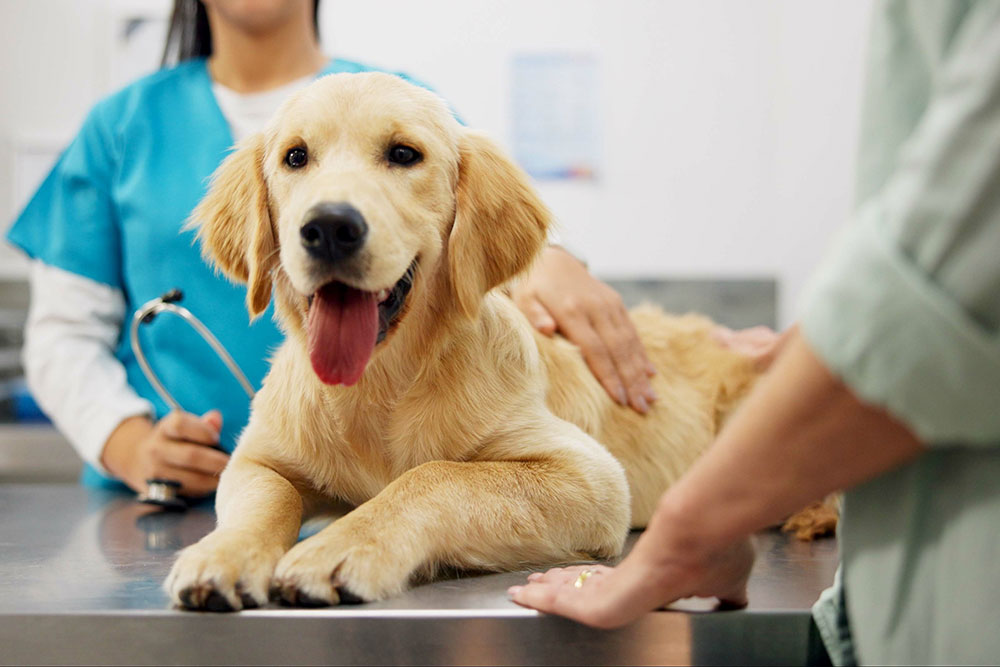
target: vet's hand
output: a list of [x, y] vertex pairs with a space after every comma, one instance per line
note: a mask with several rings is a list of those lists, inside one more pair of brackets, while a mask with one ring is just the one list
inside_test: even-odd
[[713, 330], [712, 335], [715, 340], [724, 346], [751, 359], [759, 370], [767, 370], [775, 360], [787, 341], [797, 329], [797, 324], [780, 334], [765, 326], [759, 326], [736, 331], [723, 326], [718, 326]]
[[548, 246], [528, 276], [513, 289], [512, 296], [517, 305], [539, 331], [550, 336], [557, 331], [580, 348], [589, 367], [613, 400], [623, 405], [628, 405], [640, 413], [646, 413], [657, 397], [649, 381], [655, 371], [647, 356], [643, 345], [618, 293], [609, 286], [593, 277], [582, 263], [561, 247]]
[[640, 539], [633, 551], [615, 568], [597, 565], [560, 568], [530, 575], [526, 585], [512, 587], [507, 593], [515, 603], [547, 613], [561, 615], [597, 628], [616, 628], [627, 624], [648, 612], [686, 597], [716, 597], [723, 608], [739, 608], [747, 605], [746, 585], [754, 560], [753, 548], [748, 538], [715, 552], [700, 553], [693, 546], [681, 544], [664, 552], [656, 552], [648, 540]]
[[159, 478], [177, 480], [181, 485], [179, 494], [190, 497], [204, 496], [215, 490], [219, 480], [219, 475], [229, 460], [229, 455], [212, 448], [218, 444], [222, 421], [221, 413], [213, 409], [201, 417], [185, 412], [172, 412], [155, 424], [146, 417], [135, 417], [127, 419], [112, 433], [102, 453], [102, 464], [113, 474], [137, 492], [146, 492], [146, 479]]

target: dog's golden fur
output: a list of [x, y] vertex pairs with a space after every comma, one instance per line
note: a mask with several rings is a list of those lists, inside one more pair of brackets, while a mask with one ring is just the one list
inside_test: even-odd
[[[526, 269], [544, 243], [550, 216], [523, 173], [486, 138], [459, 125], [436, 95], [387, 74], [326, 76], [287, 102], [267, 131], [244, 142], [219, 168], [208, 195], [194, 214], [207, 255], [230, 277], [248, 283], [247, 307], [255, 315], [265, 310], [273, 291], [279, 320], [288, 336], [253, 404], [250, 421], [221, 479], [217, 497], [218, 529], [181, 553], [165, 585], [175, 603], [191, 608], [236, 608], [266, 602], [270, 590], [292, 604], [330, 604], [352, 594], [368, 601], [394, 595], [440, 566], [493, 570], [618, 555], [630, 526], [644, 526], [661, 495], [705, 449], [758, 374], [749, 361], [710, 340], [711, 322], [698, 316], [671, 317], [654, 308], [639, 308], [632, 315], [658, 374], [651, 380], [660, 398], [645, 417], [612, 402], [570, 342], [537, 334], [502, 290], [505, 284]], [[359, 382], [351, 387], [324, 385], [314, 374], [306, 348], [307, 297], [332, 275], [311, 265], [298, 240], [305, 211], [321, 201], [349, 202], [363, 214], [370, 232], [357, 266], [344, 281], [371, 292], [392, 286], [416, 258], [415, 279], [399, 323], [376, 348]], [[295, 544], [302, 520], [337, 503], [354, 508], [315, 535]], [[385, 162], [386, 146], [401, 142], [419, 149], [424, 160], [406, 168]], [[287, 149], [308, 145], [309, 166], [292, 171], [281, 163]]]

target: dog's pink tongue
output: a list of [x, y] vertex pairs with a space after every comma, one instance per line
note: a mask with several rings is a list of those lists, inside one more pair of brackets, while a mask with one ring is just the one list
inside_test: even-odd
[[376, 343], [378, 328], [378, 305], [374, 293], [361, 291], [339, 283], [332, 283], [320, 289], [314, 296], [308, 315], [308, 340], [310, 359], [315, 372], [323, 383], [333, 385], [337, 384], [352, 385], [359, 381]]

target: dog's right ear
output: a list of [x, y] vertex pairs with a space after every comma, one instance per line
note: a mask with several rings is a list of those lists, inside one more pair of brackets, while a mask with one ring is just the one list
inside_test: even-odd
[[271, 273], [277, 264], [277, 241], [269, 210], [267, 188], [263, 173], [264, 135], [259, 133], [241, 142], [235, 151], [228, 156], [213, 174], [208, 192], [193, 212], [190, 225], [199, 228], [198, 236], [202, 243], [202, 254], [231, 278], [248, 284], [247, 307], [252, 317], [257, 317], [268, 307], [271, 295]]

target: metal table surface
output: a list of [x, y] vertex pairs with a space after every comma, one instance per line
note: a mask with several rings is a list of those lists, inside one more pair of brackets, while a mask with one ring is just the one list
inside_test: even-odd
[[506, 600], [506, 588], [525, 579], [527, 572], [463, 576], [419, 586], [395, 599], [349, 607], [309, 610], [274, 607], [231, 614], [193, 613], [171, 609], [161, 586], [177, 549], [192, 543], [213, 528], [214, 516], [210, 502], [182, 514], [161, 513], [121, 493], [90, 490], [71, 484], [41, 485], [0, 484], [0, 664], [723, 664], [804, 664], [810, 605], [832, 581], [837, 548], [833, 538], [804, 544], [773, 530], [757, 535], [758, 559], [750, 581], [750, 606], [747, 610], [710, 613], [708, 600], [685, 600], [666, 611], [655, 612], [618, 631], [599, 631], [521, 608]]

